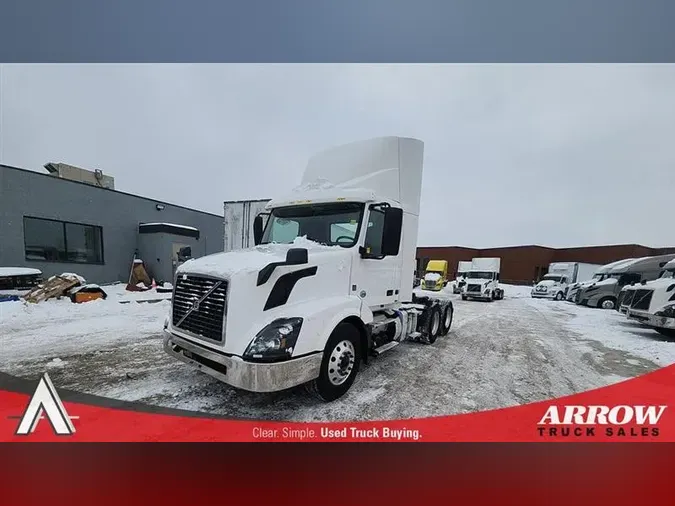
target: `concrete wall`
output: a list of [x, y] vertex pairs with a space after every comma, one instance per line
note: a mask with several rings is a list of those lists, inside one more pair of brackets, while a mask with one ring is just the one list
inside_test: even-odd
[[[146, 198], [57, 178], [49, 175], [0, 165], [0, 266], [30, 267], [40, 269], [46, 277], [64, 272], [76, 272], [91, 282], [102, 283], [127, 280], [132, 259], [138, 243], [138, 224], [144, 222], [167, 222], [195, 227], [200, 230], [200, 241], [204, 246], [204, 251], [208, 254], [223, 251], [223, 216], [193, 210]], [[25, 259], [23, 223], [24, 216], [54, 219], [98, 226], [102, 226], [104, 265], [75, 263], [35, 261]], [[156, 209], [157, 203], [165, 205], [162, 211]]]
[[557, 262], [576, 262], [593, 263], [601, 265], [628, 258], [634, 258], [659, 255], [675, 252], [675, 248], [651, 248], [639, 245], [622, 245], [600, 246], [573, 248], [551, 248], [533, 245], [485, 249], [475, 249], [459, 247], [417, 247], [417, 254], [418, 264], [422, 264], [424, 259], [449, 260], [449, 278], [456, 276], [457, 265], [460, 260], [470, 261], [473, 257], [501, 257], [501, 280], [506, 283], [513, 284], [530, 284], [534, 281], [540, 279], [550, 263]]

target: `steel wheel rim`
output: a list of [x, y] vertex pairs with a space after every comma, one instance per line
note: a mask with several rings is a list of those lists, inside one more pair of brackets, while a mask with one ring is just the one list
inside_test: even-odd
[[347, 340], [343, 340], [334, 347], [329, 357], [328, 370], [328, 378], [330, 383], [335, 386], [341, 386], [349, 377], [354, 369], [355, 361], [355, 349], [353, 344]]
[[609, 300], [602, 302], [602, 308], [605, 309], [613, 309], [614, 307], [614, 302], [610, 300]]
[[452, 315], [452, 310], [449, 308], [446, 309], [445, 318], [445, 327], [449, 329], [450, 325], [451, 325]]

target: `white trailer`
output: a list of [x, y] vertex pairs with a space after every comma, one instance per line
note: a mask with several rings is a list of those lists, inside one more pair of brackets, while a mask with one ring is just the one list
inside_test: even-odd
[[224, 252], [248, 248], [254, 245], [254, 234], [253, 227], [255, 217], [261, 213], [270, 199], [258, 199], [252, 200], [224, 201]]
[[168, 354], [234, 387], [256, 392], [278, 391], [304, 384], [326, 402], [336, 399], [347, 393], [359, 369], [360, 363], [391, 349], [407, 339], [430, 344], [449, 332], [453, 317], [453, 303], [446, 298], [420, 297], [412, 294], [423, 166], [423, 142], [412, 138], [384, 137], [344, 145], [320, 153], [309, 160], [299, 188], [266, 204], [267, 222], [263, 228], [263, 215], [256, 216], [253, 229], [256, 246], [207, 256], [184, 263], [177, 274], [171, 309], [164, 328], [164, 349]]
[[471, 264], [471, 268], [468, 270], [466, 283], [462, 289], [461, 296], [462, 300], [475, 299], [490, 300], [488, 301], [504, 299], [504, 291], [499, 285], [500, 266], [501, 258], [473, 258]]

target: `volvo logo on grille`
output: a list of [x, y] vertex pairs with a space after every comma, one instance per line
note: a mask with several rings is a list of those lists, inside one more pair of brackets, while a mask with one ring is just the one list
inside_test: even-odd
[[181, 325], [190, 314], [199, 309], [200, 304], [212, 293], [222, 284], [222, 281], [219, 281], [213, 285], [207, 292], [198, 299], [193, 302], [191, 306], [186, 312], [183, 316], [176, 324], [177, 327]]

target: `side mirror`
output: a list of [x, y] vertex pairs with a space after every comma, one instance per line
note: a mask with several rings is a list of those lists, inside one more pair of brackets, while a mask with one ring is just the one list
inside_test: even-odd
[[292, 248], [287, 251], [286, 260], [286, 265], [299, 265], [308, 263], [308, 250], [304, 248]]
[[261, 244], [263, 233], [263, 216], [259, 214], [255, 217], [253, 225], [254, 240], [254, 244], [257, 245]]
[[388, 207], [384, 209], [384, 221], [381, 253], [385, 256], [395, 256], [399, 254], [402, 230], [403, 212], [402, 208]]

